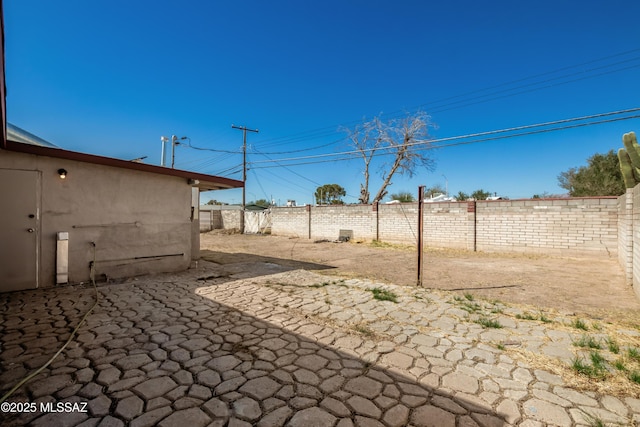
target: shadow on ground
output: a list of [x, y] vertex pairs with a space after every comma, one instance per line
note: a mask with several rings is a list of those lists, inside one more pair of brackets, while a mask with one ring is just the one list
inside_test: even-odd
[[250, 265], [254, 268], [250, 271], [245, 269], [246, 275], [259, 275], [264, 274], [264, 269], [260, 269], [261, 265], [265, 267], [276, 266], [290, 270], [300, 269], [309, 270], [326, 270], [335, 269], [336, 267], [330, 265], [292, 259], [284, 259], [275, 257], [246, 253], [228, 253], [220, 251], [206, 250], [201, 250], [201, 259], [218, 264], [227, 266], [227, 270], [233, 266], [239, 266], [245, 264]]

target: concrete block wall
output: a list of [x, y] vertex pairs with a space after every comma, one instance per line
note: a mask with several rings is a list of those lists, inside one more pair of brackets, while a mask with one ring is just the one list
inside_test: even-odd
[[474, 229], [469, 227], [468, 206], [467, 202], [445, 202], [441, 203], [424, 203], [424, 242], [425, 246], [465, 249], [473, 250], [473, 247], [469, 247], [469, 233]]
[[[378, 228], [377, 239], [384, 242], [404, 244], [417, 244], [417, 239], [418, 225], [417, 221], [418, 215], [418, 207], [417, 203], [400, 203], [387, 205], [385, 204], [378, 205], [377, 230]], [[375, 234], [372, 239], [376, 238]]]
[[[431, 203], [424, 204], [424, 241], [427, 246], [457, 248], [471, 250], [538, 253], [551, 253], [567, 255], [618, 257], [619, 246], [618, 235], [618, 214], [620, 202], [616, 197], [603, 198], [583, 198]], [[272, 208], [272, 234], [316, 238], [337, 239], [341, 229], [353, 230], [354, 239], [372, 240], [413, 245], [417, 242], [418, 203], [403, 203], [386, 205], [358, 205], [282, 208]]]
[[314, 236], [309, 236], [309, 214], [308, 207], [304, 206], [298, 207], [282, 207], [272, 208], [272, 220], [271, 233], [274, 235], [279, 235], [304, 238], [314, 238]]
[[206, 232], [210, 231], [214, 229], [222, 229], [222, 215], [220, 210], [199, 210], [200, 228], [200, 232]]
[[200, 219], [200, 232], [206, 232], [215, 229], [223, 229], [228, 230], [240, 228], [241, 209], [238, 207], [210, 206], [204, 205], [200, 207], [199, 215]]
[[633, 205], [632, 212], [632, 279], [630, 280], [635, 292], [640, 299], [640, 184], [632, 190], [632, 201]]
[[617, 233], [618, 201], [616, 197], [610, 198], [587, 198], [493, 201], [476, 201], [476, 233], [477, 251], [503, 251], [534, 252], [574, 255], [588, 255], [617, 257], [618, 247]]
[[618, 217], [618, 225], [617, 229], [618, 237], [618, 259], [620, 264], [623, 268], [628, 281], [632, 282], [633, 272], [633, 211], [634, 201], [633, 199], [634, 189], [627, 189], [626, 193], [622, 195], [617, 199]]
[[372, 240], [375, 236], [375, 232], [373, 228], [374, 222], [372, 219], [375, 213], [372, 210], [372, 205], [331, 205], [327, 206], [311, 207], [311, 234], [312, 238], [336, 240], [340, 237], [340, 230], [351, 230], [354, 240]]

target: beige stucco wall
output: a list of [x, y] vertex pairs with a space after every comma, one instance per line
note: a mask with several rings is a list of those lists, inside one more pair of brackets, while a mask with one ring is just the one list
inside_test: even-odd
[[[87, 282], [90, 278], [90, 266], [94, 258], [92, 242], [95, 243], [96, 279], [125, 277], [156, 272], [178, 271], [189, 267], [193, 249], [199, 246], [191, 217], [192, 190], [190, 185], [182, 178], [94, 164], [1, 150], [0, 155], [0, 168], [41, 171], [41, 190], [39, 232], [39, 286], [53, 286], [55, 282], [56, 240], [57, 232], [69, 232], [69, 282]], [[61, 167], [68, 171], [67, 179], [61, 180], [57, 172]]]

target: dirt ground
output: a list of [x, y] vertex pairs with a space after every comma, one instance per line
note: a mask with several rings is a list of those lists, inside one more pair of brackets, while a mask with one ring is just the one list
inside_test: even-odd
[[[614, 318], [640, 322], [640, 302], [629, 285], [625, 284], [624, 274], [616, 259], [554, 257], [541, 255], [472, 252], [463, 250], [427, 249], [425, 255], [423, 287], [460, 292], [507, 303], [526, 304], [542, 309], [552, 309], [607, 320]], [[357, 243], [315, 242], [311, 240], [278, 236], [227, 234], [214, 231], [201, 235], [201, 258], [222, 264], [239, 263], [270, 263], [332, 275], [365, 278], [380, 282], [411, 286], [417, 286], [417, 253], [414, 248], [396, 245], [374, 245], [370, 243]]]

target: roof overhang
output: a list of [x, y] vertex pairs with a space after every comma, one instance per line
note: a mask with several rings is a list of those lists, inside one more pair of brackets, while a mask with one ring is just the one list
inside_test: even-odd
[[176, 169], [124, 160], [94, 155], [55, 148], [26, 144], [13, 141], [6, 141], [6, 150], [11, 151], [42, 156], [51, 157], [82, 162], [113, 167], [116, 167], [170, 176], [185, 178], [192, 186], [197, 187], [202, 191], [216, 190], [236, 188], [240, 188], [244, 186], [242, 181], [221, 177]]

